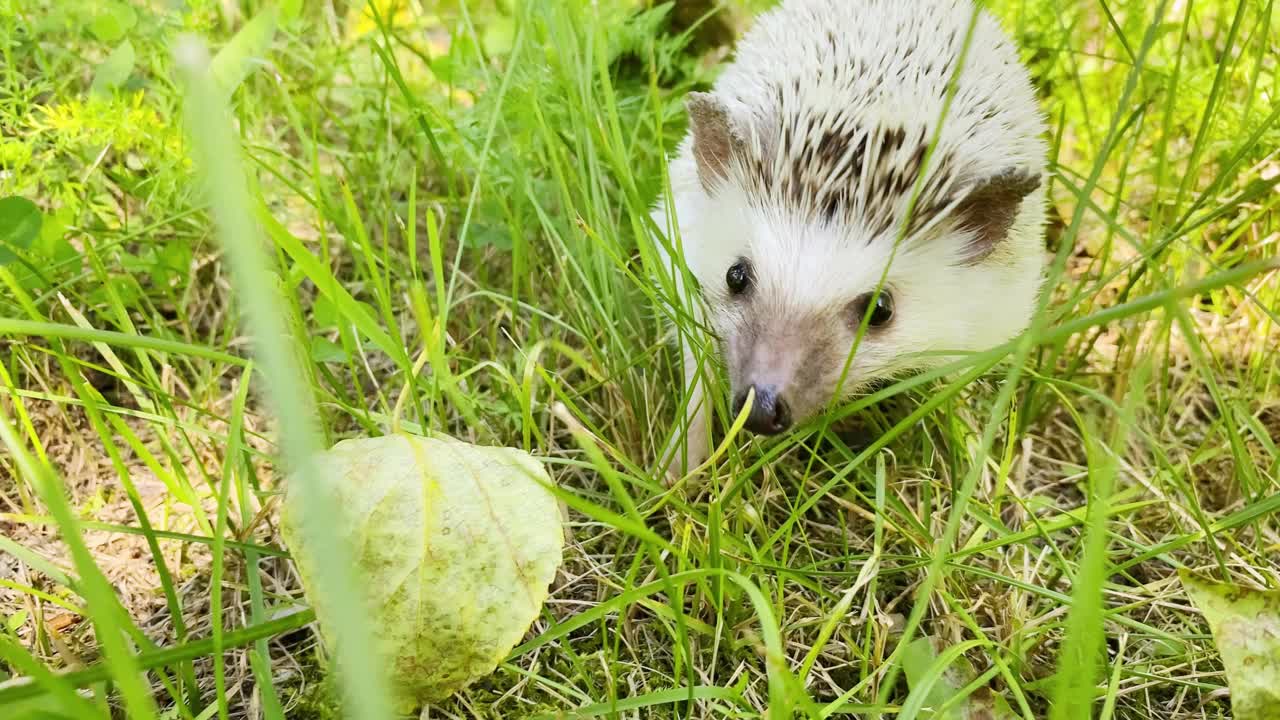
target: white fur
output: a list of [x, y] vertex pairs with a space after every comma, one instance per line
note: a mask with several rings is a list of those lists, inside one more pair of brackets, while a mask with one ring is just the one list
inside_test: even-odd
[[[932, 140], [975, 6], [968, 0], [784, 0], [781, 6], [760, 16], [738, 45], [736, 58], [719, 77], [712, 92], [750, 134], [755, 127], [788, 122], [799, 132], [818, 136], [825, 129], [899, 127]], [[860, 193], [875, 165], [870, 159], [857, 179], [836, 174], [831, 182], [851, 183], [852, 220], [823, 223], [783, 200], [754, 203], [741, 167], [711, 194], [700, 183], [689, 136], [670, 163], [671, 193], [667, 198], [677, 220], [685, 263], [704, 289], [708, 322], [723, 341], [743, 327], [742, 310], [726, 299], [724, 275], [739, 256], [751, 259], [756, 275], [755, 289], [780, 331], [787, 318], [829, 311], [875, 289], [892, 255], [899, 223], [881, 237], [870, 234], [874, 223], [859, 223], [859, 213], [886, 204], [902, 215], [909, 198], [870, 196]], [[1038, 190], [1022, 202], [1008, 238], [989, 256], [975, 265], [961, 262], [966, 237], [952, 230], [947, 238], [921, 233], [899, 245], [885, 280], [895, 299], [894, 321], [881, 333], [866, 333], [854, 357], [845, 391], [855, 391], [864, 381], [946, 361], [918, 355], [934, 351], [981, 351], [1008, 340], [1026, 326], [1040, 285], [1044, 194]], [[991, 176], [1012, 167], [1043, 175], [1045, 168], [1044, 126], [1027, 72], [1018, 61], [1017, 52], [990, 15], [980, 11], [962, 73], [932, 158], [950, 157], [959, 162], [954, 183]], [[707, 419], [704, 407], [689, 409], [688, 467], [705, 458]], [[691, 359], [686, 351], [686, 376], [699, 400], [704, 390], [690, 377]], [[667, 207], [653, 211], [659, 227], [667, 228]], [[782, 118], [777, 118], [778, 87], [783, 87]], [[789, 159], [776, 152], [779, 173]], [[903, 158], [885, 159], [892, 166]]]

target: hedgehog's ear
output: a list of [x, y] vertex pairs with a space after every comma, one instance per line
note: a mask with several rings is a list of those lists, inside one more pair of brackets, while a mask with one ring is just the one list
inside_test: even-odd
[[693, 139], [693, 154], [696, 161], [698, 176], [705, 190], [710, 191], [727, 177], [732, 154], [742, 145], [741, 136], [735, 127], [727, 107], [721, 99], [710, 93], [691, 92], [687, 95], [686, 102]]
[[973, 232], [974, 236], [965, 249], [965, 261], [972, 264], [982, 261], [1007, 237], [1023, 200], [1041, 185], [1041, 174], [1022, 168], [1010, 168], [973, 184], [952, 213], [958, 220], [961, 228]]

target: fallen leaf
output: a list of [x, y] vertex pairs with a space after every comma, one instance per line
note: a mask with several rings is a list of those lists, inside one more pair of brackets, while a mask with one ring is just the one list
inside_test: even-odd
[[83, 619], [81, 616], [69, 613], [58, 614], [47, 619], [46, 626], [50, 631], [58, 633], [64, 633], [69, 629], [79, 624]]
[[526, 632], [539, 613], [562, 558], [563, 528], [558, 502], [548, 487], [551, 481], [543, 466], [529, 454], [513, 448], [477, 446], [439, 434], [429, 438], [400, 433], [381, 437], [342, 440], [322, 455], [329, 472], [290, 480], [284, 500], [282, 529], [316, 613], [321, 634], [332, 647], [333, 629], [342, 621], [313, 589], [323, 562], [302, 551], [300, 493], [326, 492], [348, 512], [325, 521], [327, 530], [357, 550], [355, 560], [369, 588], [370, 610], [398, 704], [407, 709], [445, 697], [493, 671]]
[[1232, 584], [1220, 583], [1201, 577], [1182, 569], [1179, 574], [1190, 598], [1207, 620], [1225, 668], [1235, 720], [1280, 720], [1280, 592], [1256, 590]]

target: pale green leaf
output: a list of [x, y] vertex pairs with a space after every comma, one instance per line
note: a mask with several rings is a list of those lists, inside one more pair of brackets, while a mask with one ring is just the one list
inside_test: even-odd
[[343, 347], [323, 337], [313, 337], [310, 344], [310, 357], [314, 362], [323, 363], [339, 363], [346, 362], [349, 356]]
[[281, 0], [279, 7], [279, 17], [282, 22], [288, 22], [297, 18], [301, 12], [302, 6], [302, 0]]
[[312, 320], [318, 328], [325, 329], [336, 327], [341, 318], [341, 313], [336, 303], [325, 294], [317, 294], [312, 307]]
[[[349, 511], [334, 519], [329, 532], [357, 552], [356, 561], [370, 587], [371, 619], [379, 630], [380, 654], [391, 661], [387, 672], [402, 707], [441, 699], [492, 672], [522, 638], [539, 613], [562, 559], [563, 531], [559, 506], [544, 467], [526, 452], [511, 448], [476, 446], [443, 435], [426, 438], [405, 434], [341, 441], [319, 459], [331, 472], [288, 485], [283, 510], [282, 535], [293, 550], [302, 539], [298, 529], [304, 522], [303, 493], [324, 492]], [[343, 621], [315, 591], [314, 580], [321, 569], [309, 564], [312, 553], [294, 553], [303, 583], [316, 613], [322, 637], [332, 645], [336, 624]], [[342, 652], [335, 650], [340, 672]]]
[[246, 23], [226, 45], [214, 57], [211, 64], [211, 72], [220, 90], [228, 94], [233, 93], [250, 73], [262, 63], [274, 37], [277, 23], [277, 10], [273, 7], [267, 7]]
[[112, 90], [121, 86], [127, 81], [134, 67], [136, 60], [135, 48], [130, 40], [126, 39], [118, 45], [96, 69], [90, 91], [95, 94], [107, 94]]
[[10, 633], [16, 633], [26, 622], [29, 615], [28, 611], [24, 609], [17, 612], [10, 616], [6, 621], [6, 626]]
[[[914, 718], [934, 720], [1012, 720], [1018, 717], [1001, 696], [993, 694], [987, 687], [980, 688], [959, 702], [954, 703], [943, 712], [937, 712], [978, 675], [973, 666], [957, 647], [948, 649], [944, 656], [945, 668], [938, 668], [939, 661], [934, 638], [920, 637], [904, 647], [901, 653], [901, 662], [912, 696], [904, 707], [904, 712]], [[923, 698], [914, 697], [921, 692], [925, 693]], [[915, 712], [912, 708], [928, 708]], [[969, 641], [969, 645], [977, 645], [976, 641]], [[955, 658], [947, 658], [948, 653]]]
[[0, 199], [0, 266], [16, 259], [15, 252], [25, 250], [30, 247], [34, 239], [39, 236], [43, 218], [37, 206], [28, 199], [16, 196], [11, 196]]
[[491, 56], [504, 55], [510, 52], [514, 45], [516, 30], [515, 22], [512, 18], [498, 17], [489, 22], [482, 35], [482, 45], [485, 53]]
[[[919, 637], [907, 645], [901, 653], [901, 662], [910, 689], [917, 690], [936, 658], [932, 639], [928, 637]], [[938, 707], [959, 689], [958, 684], [954, 683], [948, 673], [938, 680], [927, 693], [925, 705], [932, 707]], [[950, 720], [962, 720], [962, 716], [956, 710], [945, 715]], [[922, 717], [935, 717], [936, 713], [922, 713]]]
[[71, 225], [73, 214], [70, 208], [63, 207], [52, 215], [44, 216], [38, 242], [33, 244], [33, 252], [37, 253], [39, 257], [52, 261], [53, 265], [62, 270], [73, 261], [79, 257], [79, 251], [67, 240], [67, 229]]
[[1235, 720], [1274, 720], [1280, 716], [1280, 592], [1256, 590], [1235, 585], [1215, 582], [1182, 570], [1180, 576], [1189, 596], [1208, 622], [1225, 669]]
[[90, 21], [88, 26], [91, 33], [102, 42], [110, 44], [116, 43], [128, 33], [136, 25], [138, 20], [137, 11], [129, 4], [122, 2], [107, 2], [100, 7], [98, 12]]

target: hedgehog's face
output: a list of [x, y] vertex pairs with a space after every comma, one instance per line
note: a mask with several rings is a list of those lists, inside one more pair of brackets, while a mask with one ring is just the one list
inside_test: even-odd
[[[777, 434], [817, 413], [827, 401], [856, 391], [868, 381], [868, 357], [881, 354], [894, 321], [895, 303], [892, 287], [859, 294], [842, 306], [798, 308], [752, 291], [755, 273], [750, 259], [737, 258], [726, 272], [727, 295], [715, 315], [723, 346], [725, 363], [729, 371], [733, 412], [738, 414], [752, 397], [746, 426], [755, 433]], [[856, 342], [863, 350], [861, 357], [854, 351]], [[865, 328], [860, 339], [857, 334], [860, 326]]]
[[857, 129], [793, 132], [762, 120], [731, 117], [729, 107], [715, 95], [690, 95], [692, 148], [686, 169], [672, 175], [684, 177], [681, 216], [688, 266], [700, 282], [731, 381], [731, 407], [739, 411], [754, 392], [747, 428], [769, 434], [781, 432], [879, 379], [937, 363], [949, 353], [983, 350], [1006, 341], [1027, 323], [1039, 282], [1042, 200], [1024, 202], [1040, 185], [1040, 169], [1024, 159], [997, 158], [992, 162], [958, 150], [939, 151], [909, 215], [906, 211], [925, 156], [926, 129], [879, 126], [869, 133]]
[[983, 264], [963, 265], [956, 262], [964, 236], [934, 238], [924, 243], [906, 243], [894, 254], [891, 241], [865, 243], [860, 228], [834, 224], [809, 224], [735, 206], [730, 192], [696, 229], [698, 249], [691, 267], [700, 280], [712, 330], [719, 342], [730, 385], [730, 408], [737, 414], [754, 392], [746, 428], [762, 434], [777, 434], [864, 390], [869, 384], [958, 358], [956, 354], [983, 350], [1008, 340], [1024, 326], [1034, 305], [1039, 257], [1035, 242], [1021, 243], [1026, 253]]
[[[718, 277], [706, 266], [702, 283], [710, 314], [710, 322], [719, 340], [730, 383], [731, 407], [737, 414], [753, 395], [746, 427], [755, 433], [776, 434], [817, 414], [828, 402], [851, 395], [875, 379], [891, 374], [908, 358], [913, 326], [929, 320], [904, 315], [898, 287], [879, 282], [884, 263], [877, 264], [871, 253], [841, 252], [812, 237], [808, 243], [795, 244], [762, 237], [773, 233], [767, 226], [757, 228], [759, 242], [742, 243], [740, 253], [723, 254], [707, 265], [724, 266]], [[862, 255], [866, 262], [859, 269], [850, 255]], [[752, 237], [750, 229], [736, 238]]]

